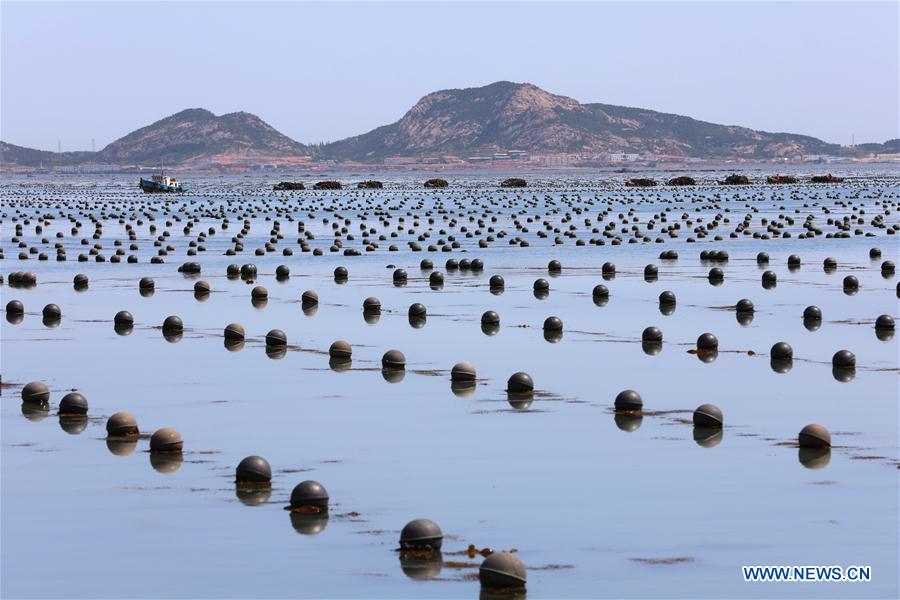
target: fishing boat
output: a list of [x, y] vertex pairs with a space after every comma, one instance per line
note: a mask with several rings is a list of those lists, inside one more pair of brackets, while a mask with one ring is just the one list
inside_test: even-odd
[[172, 177], [165, 175], [162, 171], [158, 174], [154, 174], [149, 180], [142, 178], [140, 180], [139, 187], [146, 193], [180, 193], [184, 191], [183, 186]]

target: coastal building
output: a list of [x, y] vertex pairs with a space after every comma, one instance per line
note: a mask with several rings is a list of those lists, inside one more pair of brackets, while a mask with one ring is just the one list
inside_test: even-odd
[[395, 156], [393, 157], [387, 157], [383, 160], [385, 165], [406, 165], [415, 164], [419, 161], [416, 157], [402, 156]]
[[611, 153], [607, 155], [607, 160], [611, 162], [632, 162], [636, 161], [640, 159], [640, 155], [635, 153], [630, 153], [620, 152], [618, 153]]

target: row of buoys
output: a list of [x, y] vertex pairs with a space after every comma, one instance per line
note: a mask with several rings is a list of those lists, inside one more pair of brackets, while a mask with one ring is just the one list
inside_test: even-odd
[[[558, 317], [549, 317], [544, 324], [545, 339], [554, 342], [561, 340], [562, 322]], [[893, 318], [889, 315], [880, 315], [876, 321], [876, 333], [880, 339], [890, 339], [893, 331]], [[183, 325], [177, 316], [172, 316], [163, 323], [163, 330], [169, 340], [176, 340], [183, 330]], [[754, 310], [753, 303], [748, 299], [741, 299], [735, 307], [741, 324], [749, 324]], [[422, 326], [427, 312], [422, 303], [415, 303], [408, 309], [412, 326]], [[821, 320], [821, 311], [813, 306], [804, 310], [804, 325], [813, 332]], [[57, 305], [50, 304], [43, 309], [44, 323], [51, 327], [60, 321], [61, 311]], [[376, 297], [369, 297], [363, 303], [364, 314], [369, 316], [381, 314], [381, 303]], [[672, 314], [667, 308], [675, 305], [675, 295], [669, 291], [664, 291], [659, 297], [661, 310], [665, 314]], [[274, 347], [286, 345], [286, 339], [281, 330], [273, 330], [267, 337], [267, 345]], [[311, 289], [303, 293], [301, 300], [304, 308], [318, 306], [318, 294]], [[7, 306], [7, 314], [15, 317], [24, 313], [24, 307], [20, 301], [11, 301]], [[125, 329], [134, 322], [126, 318], [127, 311], [121, 311], [116, 320], [117, 329]], [[600, 283], [593, 291], [595, 301], [608, 298], [608, 289]], [[267, 298], [268, 294], [264, 287], [256, 286], [251, 293], [255, 300]], [[858, 280], [853, 276], [846, 276], [844, 283], [845, 290], [858, 287]], [[152, 278], [146, 277], [139, 282], [140, 289], [152, 289], [155, 285]], [[209, 293], [209, 285], [200, 281], [195, 284], [195, 292]], [[546, 280], [540, 279], [535, 282], [535, 291], [550, 288]], [[492, 334], [497, 331], [483, 317], [482, 322], [485, 333]], [[547, 266], [550, 271], [561, 271], [561, 264], [555, 260]], [[244, 265], [241, 269], [247, 273], [256, 274], [256, 265]], [[606, 273], [614, 272], [615, 266], [607, 262], [602, 268]], [[199, 268], [186, 263], [182, 270], [199, 272]], [[74, 280], [86, 284], [87, 277], [80, 273]], [[659, 342], [652, 336], [644, 336], [642, 342]], [[716, 350], [698, 343], [698, 350]], [[727, 253], [717, 253], [718, 260], [727, 259]], [[236, 340], [241, 338], [232, 332], [225, 337]], [[769, 275], [774, 279], [774, 274], [768, 271], [763, 275], [764, 281]], [[503, 279], [495, 275], [491, 283], [499, 283], [496, 278]], [[230, 270], [236, 270], [238, 265], [232, 265]]]
[[[797, 439], [799, 448], [816, 449], [830, 448], [831, 444], [830, 434], [824, 426], [817, 424], [811, 424], [802, 428]], [[724, 418], [722, 410], [714, 404], [704, 403], [694, 410], [692, 420], [695, 428], [714, 429], [721, 430], [724, 426]], [[634, 390], [628, 389], [618, 393], [614, 401], [614, 408], [618, 416], [638, 416], [643, 412], [644, 404], [640, 394]]]
[[[479, 580], [484, 588], [524, 588], [526, 581], [526, 570], [523, 563], [513, 553], [488, 551], [488, 555], [479, 568]], [[401, 553], [409, 551], [425, 552], [428, 557], [435, 552], [439, 558], [444, 536], [437, 523], [427, 519], [414, 519], [405, 525], [401, 532], [399, 542]], [[323, 514], [328, 512], [330, 497], [325, 487], [317, 481], [305, 480], [296, 485], [292, 490], [288, 507], [289, 511], [307, 514]], [[256, 455], [250, 455], [241, 460], [235, 470], [235, 484], [240, 488], [260, 489], [271, 487], [272, 470], [268, 460]], [[117, 412], [107, 419], [106, 428], [108, 440], [115, 442], [125, 440], [137, 439], [140, 433], [135, 417], [128, 412]], [[165, 427], [155, 431], [150, 438], [150, 454], [181, 454], [185, 444], [180, 434], [173, 428]], [[61, 399], [59, 405], [59, 416], [82, 416], [87, 414], [87, 400], [80, 392], [69, 392]], [[21, 393], [23, 402], [31, 404], [47, 404], [51, 395], [49, 389], [43, 382], [33, 381], [24, 386]], [[459, 363], [453, 367], [453, 379], [475, 380], [475, 368], [469, 363]], [[403, 360], [401, 354], [391, 360]]]
[[[664, 244], [665, 239], [661, 236], [652, 241], [648, 231], [654, 229], [658, 217], [661, 223], [666, 223], [665, 214], [671, 207], [661, 213], [657, 213], [647, 223], [648, 232], [644, 232], [637, 225], [632, 224], [630, 229], [623, 227], [619, 232], [624, 234], [631, 233], [632, 237], [628, 238], [628, 243], [647, 242], [653, 241]], [[779, 221], [777, 226], [763, 218], [763, 224], [767, 226], [767, 233], [752, 232], [754, 239], [770, 239], [770, 237], [791, 238], [790, 232], [782, 231], [783, 224]], [[691, 242], [707, 237], [718, 224], [731, 222], [719, 212], [708, 226], [700, 225], [694, 228], [697, 238], [689, 237], [687, 241]], [[836, 225], [838, 233], [828, 233], [825, 237], [840, 238], [850, 237], [850, 223], [846, 216], [844, 221], [829, 220], [829, 225]], [[275, 243], [283, 238], [276, 220], [276, 227], [272, 231], [273, 237], [262, 247], [256, 249], [255, 254], [260, 256], [275, 250]], [[226, 251], [225, 255], [233, 255], [243, 250], [242, 238], [249, 229], [249, 221], [245, 219], [245, 226], [241, 233], [234, 237], [235, 246]], [[882, 216], [878, 215], [870, 223], [874, 229], [886, 229], [887, 234], [895, 234], [900, 225], [895, 224], [887, 227]], [[729, 234], [729, 238], [737, 238], [739, 233], [750, 236], [750, 214]], [[605, 237], [613, 238], [610, 244], [617, 245], [622, 244], [623, 238], [615, 234], [615, 221], [610, 221], [602, 232]], [[197, 237], [198, 241], [191, 241], [187, 254], [193, 257], [198, 251], [205, 251], [205, 247], [201, 242], [205, 241], [205, 233], [201, 232]], [[814, 226], [808, 216], [803, 226], [808, 230], [797, 237], [801, 239], [823, 234], [822, 230]], [[461, 247], [455, 236], [448, 236], [448, 240], [441, 240], [442, 244], [441, 250], [446, 251]], [[680, 222], [673, 225], [663, 227], [659, 233], [678, 238], [677, 232], [680, 228]], [[152, 257], [151, 263], [163, 263], [162, 257], [175, 249], [170, 243], [164, 249], [160, 249], [160, 255]], [[96, 243], [89, 253], [99, 262], [105, 262], [106, 258], [98, 251], [103, 246]], [[576, 237], [573, 231], [574, 225], [570, 225], [569, 230], [563, 233], [559, 227], [551, 228], [546, 218], [544, 224], [555, 232], [571, 237]], [[529, 245], [528, 241], [518, 236], [510, 240], [510, 244], [525, 247]], [[120, 247], [111, 258], [109, 262], [121, 263], [121, 257], [126, 253]], [[479, 240], [479, 247], [486, 247], [496, 239], [493, 234]], [[514, 215], [513, 223], [523, 234], [529, 229]], [[61, 243], [57, 243], [57, 260], [66, 260], [65, 251]], [[339, 235], [329, 250], [336, 252], [344, 247]], [[40, 253], [37, 247], [30, 247], [30, 254], [39, 254], [39, 260], [48, 260], [47, 253]], [[377, 244], [366, 238], [366, 251], [372, 251], [378, 248]], [[353, 248], [345, 248], [344, 254], [350, 256], [361, 255], [360, 251]], [[20, 247], [28, 247], [18, 237], [22, 230], [17, 224], [17, 235], [12, 239], [18, 242]], [[300, 238], [299, 242], [304, 251], [310, 251], [311, 249], [306, 239]], [[853, 233], [857, 235], [875, 236], [871, 231], [866, 232], [858, 228]], [[411, 250], [420, 252], [421, 248], [417, 242], [409, 241]], [[608, 208], [597, 216], [601, 222], [612, 211]], [[160, 246], [170, 232], [166, 231], [154, 243]], [[590, 244], [604, 245], [606, 241], [591, 237]], [[138, 257], [133, 254], [127, 257], [127, 263], [138, 263]], [[98, 228], [94, 235], [95, 239], [102, 237], [102, 228], [97, 220]], [[619, 218], [623, 226], [631, 222], [621, 212]], [[681, 218], [689, 225], [693, 223], [687, 212]], [[466, 231], [466, 237], [475, 237], [464, 225], [460, 232]], [[78, 256], [78, 261], [87, 261], [90, 255], [82, 254]], [[283, 253], [286, 257], [293, 255], [292, 249], [284, 248]], [[311, 253], [322, 256], [323, 252], [322, 248], [315, 248]], [[136, 239], [133, 229], [128, 229], [129, 239]], [[20, 252], [19, 257], [27, 260], [29, 252]], [[438, 245], [433, 244], [429, 246], [429, 251], [438, 251]], [[795, 221], [790, 217], [783, 217], [787, 223], [793, 225]], [[564, 243], [561, 236], [556, 236], [554, 243]], [[546, 231], [538, 231], [538, 237], [547, 237]], [[586, 241], [579, 239], [575, 245], [584, 246]], [[505, 237], [506, 229], [496, 234], [500, 237]], [[185, 227], [185, 236], [191, 233], [190, 227]], [[593, 227], [590, 231], [600, 233], [599, 227]], [[426, 239], [428, 235], [420, 234], [419, 241]], [[382, 234], [378, 240], [387, 240], [386, 234]], [[398, 250], [397, 245], [391, 245], [390, 250], [394, 251]], [[346, 240], [353, 241], [353, 236], [349, 233]], [[479, 221], [479, 227], [484, 224], [484, 216]], [[725, 238], [720, 235], [715, 235], [717, 241]], [[137, 244], [131, 244], [132, 251], [137, 249]], [[856, 218], [859, 224], [865, 222], [860, 218]], [[227, 229], [226, 218], [222, 229]], [[494, 227], [489, 227], [489, 232], [494, 233]], [[567, 216], [562, 223], [571, 221]], [[304, 231], [301, 221], [299, 231]], [[121, 245], [121, 240], [116, 240], [116, 245]], [[155, 227], [151, 225], [151, 233], [155, 231]], [[45, 237], [42, 243], [50, 243]], [[83, 239], [81, 244], [87, 244], [87, 240]], [[392, 232], [392, 237], [396, 237], [397, 232]], [[210, 228], [210, 234], [214, 233], [214, 228]], [[530, 222], [534, 219], [529, 217], [526, 221]], [[496, 222], [496, 217], [492, 217], [492, 222]], [[428, 220], [433, 225], [433, 217]], [[340, 233], [347, 231], [345, 226]], [[458, 224], [454, 218], [453, 225]], [[470, 220], [474, 220], [474, 216], [470, 216]], [[349, 219], [345, 219], [345, 223], [349, 223]], [[860, 214], [866, 212], [861, 209]], [[586, 219], [586, 226], [590, 219]], [[629, 210], [629, 215], [634, 214]], [[328, 222], [327, 218], [322, 222]], [[289, 220], [294, 220], [289, 216]]]
[[[173, 453], [180, 453], [183, 448], [183, 441], [179, 433], [171, 428], [160, 428], [150, 436], [150, 452]], [[131, 414], [124, 412], [117, 412], [107, 419], [106, 429], [109, 436], [114, 438], [137, 437], [140, 433], [136, 420]], [[82, 393], [74, 391], [66, 394], [60, 399], [58, 406], [58, 413], [60, 417], [85, 417], [88, 412], [88, 401]], [[23, 402], [32, 405], [49, 405], [50, 391], [46, 384], [40, 381], [34, 381], [27, 384], [22, 388], [21, 397]]]

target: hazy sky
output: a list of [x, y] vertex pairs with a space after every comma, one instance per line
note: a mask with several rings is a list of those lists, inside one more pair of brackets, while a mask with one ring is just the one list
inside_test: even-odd
[[0, 140], [55, 151], [59, 139], [64, 150], [89, 149], [95, 137], [97, 149], [126, 133], [187, 107], [205, 107], [218, 114], [241, 110], [255, 113], [284, 133], [301, 142], [331, 141], [398, 120], [423, 94], [440, 89], [479, 86], [498, 80], [524, 81], [579, 100], [642, 107], [758, 129], [802, 133], [845, 144], [898, 137], [898, 45], [898, 3], [827, 2], [505, 3], [131, 3], [24, 3], [1, 1], [0, 8]]

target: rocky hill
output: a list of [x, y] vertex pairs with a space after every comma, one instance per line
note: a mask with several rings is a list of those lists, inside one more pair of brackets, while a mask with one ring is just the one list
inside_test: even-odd
[[187, 109], [137, 130], [113, 142], [97, 153], [96, 161], [123, 164], [154, 164], [162, 162], [169, 165], [214, 162], [235, 158], [255, 158], [309, 156], [310, 152], [305, 146], [280, 133], [257, 116], [244, 112], [238, 112], [217, 116], [205, 109]]
[[804, 154], [837, 154], [841, 147], [807, 136], [784, 133], [767, 133], [742, 127], [718, 125], [682, 116], [642, 109], [600, 104], [582, 104], [571, 98], [552, 94], [530, 84], [498, 82], [479, 88], [445, 90], [426, 95], [398, 121], [365, 134], [330, 144], [324, 148], [324, 155], [337, 160], [376, 161], [391, 155], [412, 156], [447, 154], [466, 156], [502, 150], [524, 150], [534, 152], [648, 153], [707, 158], [728, 158], [737, 157], [763, 159]]
[[88, 161], [96, 154], [92, 152], [55, 152], [32, 149], [0, 141], [0, 165], [11, 165], [52, 167], [73, 165]]

